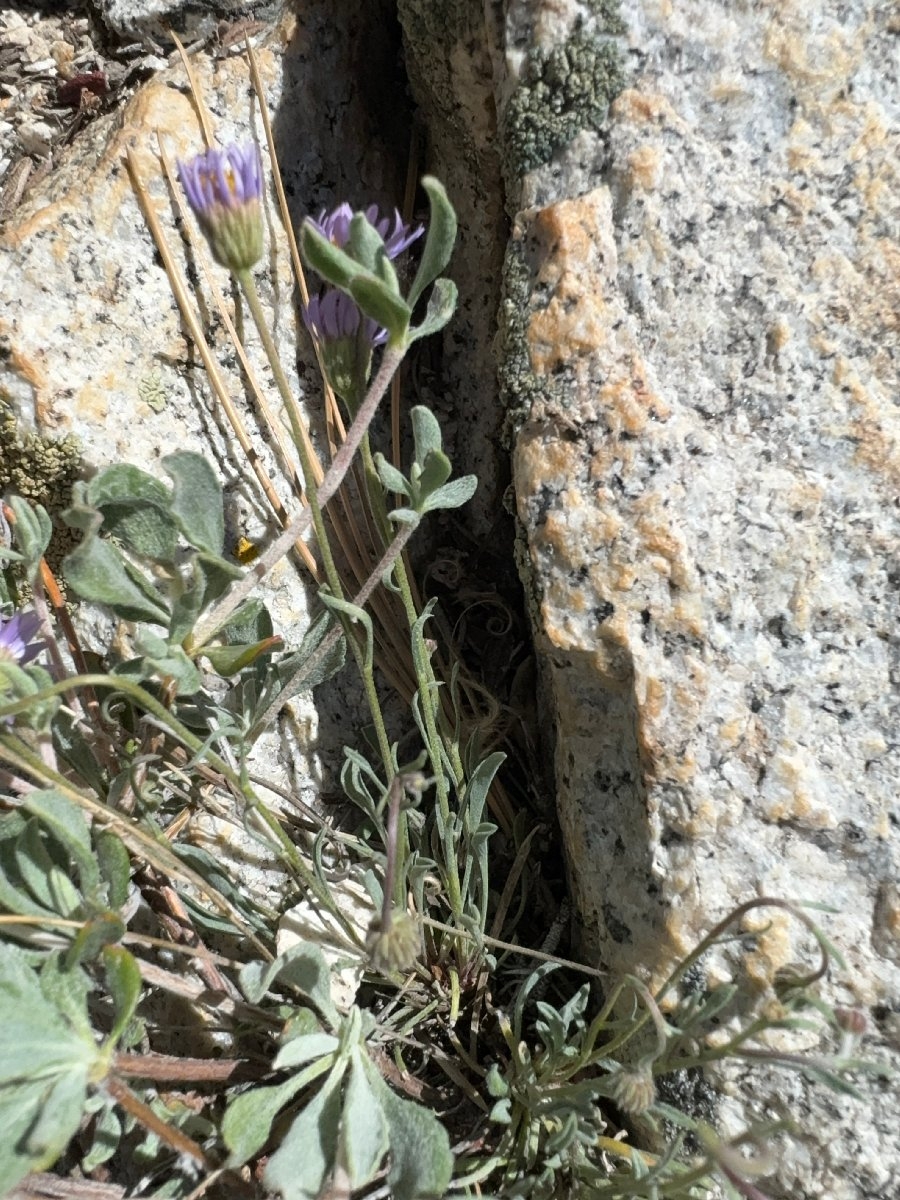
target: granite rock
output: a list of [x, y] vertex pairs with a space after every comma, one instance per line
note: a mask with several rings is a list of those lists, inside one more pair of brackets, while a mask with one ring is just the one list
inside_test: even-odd
[[[657, 980], [728, 909], [754, 896], [771, 895], [829, 903], [838, 911], [822, 919], [848, 963], [831, 981], [838, 997], [871, 1007], [883, 1035], [899, 1005], [897, 880], [900, 867], [898, 594], [898, 217], [897, 30], [888, 5], [816, 3], [720, 5], [646, 1], [622, 7], [628, 30], [619, 42], [630, 70], [604, 128], [586, 119], [563, 146], [507, 181], [516, 218], [510, 250], [521, 339], [527, 349], [529, 405], [514, 446], [514, 478], [519, 516], [526, 534], [537, 647], [556, 712], [557, 796], [584, 950], [595, 962]], [[858, 1198], [880, 1195], [900, 1174], [897, 1103], [845, 1105], [794, 1081], [783, 1098], [809, 1137], [808, 1148], [778, 1165], [777, 1194]], [[742, 962], [713, 968], [748, 971], [761, 989], [810, 949], [792, 924], [777, 919]], [[732, 1085], [721, 1112], [726, 1126], [779, 1107], [782, 1078]], [[588, 6], [562, 2], [528, 7], [544, 57], [586, 19]], [[519, 71], [522, 43], [511, 39], [510, 72]], [[897, 1050], [874, 1036], [870, 1052], [889, 1056]]]

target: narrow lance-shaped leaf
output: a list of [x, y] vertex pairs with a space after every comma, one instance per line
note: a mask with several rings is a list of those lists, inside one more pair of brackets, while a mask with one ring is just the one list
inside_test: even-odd
[[427, 455], [422, 465], [417, 484], [420, 500], [419, 507], [423, 509], [423, 503], [430, 495], [438, 490], [449, 478], [452, 471], [452, 466], [448, 457], [441, 451], [431, 451]]
[[442, 447], [442, 435], [439, 422], [431, 410], [422, 405], [415, 405], [410, 412], [410, 417], [413, 428], [415, 451], [415, 460], [420, 466], [424, 465], [427, 455], [433, 451], [440, 451]]
[[11, 495], [6, 501], [13, 513], [15, 524], [15, 537], [16, 543], [29, 565], [36, 568], [48, 545], [52, 531], [52, 525], [46, 510], [40, 505], [31, 505], [19, 496]]
[[293, 946], [271, 963], [252, 962], [245, 965], [239, 973], [240, 986], [250, 1003], [258, 1003], [278, 978], [297, 987], [299, 991], [314, 1003], [319, 1011], [334, 1028], [340, 1023], [340, 1017], [331, 999], [330, 988], [330, 970], [321, 950], [313, 944], [301, 942]]
[[372, 273], [377, 275], [379, 258], [386, 257], [384, 241], [376, 229], [362, 212], [357, 212], [351, 219], [349, 225], [349, 234], [346, 249], [350, 256], [361, 266]]
[[420, 324], [411, 328], [409, 332], [409, 340], [414, 341], [438, 332], [450, 321], [456, 309], [458, 293], [455, 283], [445, 278], [439, 278], [435, 282], [429, 297], [425, 315]]
[[343, 615], [352, 621], [362, 625], [366, 635], [365, 668], [368, 673], [372, 670], [374, 659], [374, 633], [372, 621], [368, 613], [363, 609], [346, 600], [332, 595], [323, 588], [319, 597], [328, 609]]
[[349, 292], [349, 285], [354, 276], [360, 273], [361, 267], [351, 256], [331, 242], [318, 231], [310, 220], [306, 218], [301, 228], [300, 245], [304, 261], [326, 281]]
[[167, 625], [169, 614], [161, 598], [152, 596], [150, 586], [140, 587], [129, 574], [121, 557], [111, 545], [92, 535], [88, 535], [87, 539], [63, 561], [64, 577], [81, 598], [108, 606], [119, 616], [127, 620], [146, 621], [161, 625]]
[[351, 279], [347, 289], [364, 314], [386, 329], [391, 343], [402, 343], [406, 336], [412, 311], [399, 295], [386, 283], [374, 276], [360, 272]]
[[428, 286], [441, 274], [450, 259], [456, 239], [457, 225], [456, 216], [443, 185], [433, 177], [427, 176], [422, 179], [422, 186], [428, 195], [430, 204], [430, 215], [425, 244], [417, 273], [407, 298], [408, 303], [411, 309]]
[[107, 1039], [107, 1045], [113, 1046], [123, 1034], [133, 1016], [141, 996], [142, 984], [140, 971], [135, 959], [127, 950], [120, 946], [107, 946], [103, 952], [103, 961], [106, 972], [107, 983], [113, 1002], [115, 1014], [114, 1024]]
[[380, 479], [386, 490], [407, 496], [411, 495], [409, 484], [401, 472], [386, 460], [384, 455], [378, 452], [374, 459], [377, 472]]
[[99, 874], [87, 823], [80, 809], [60, 793], [51, 788], [32, 792], [26, 796], [23, 806], [40, 820], [66, 848], [77, 864], [82, 888], [86, 893], [95, 888], [99, 882]]
[[340, 1085], [343, 1068], [329, 1078], [311, 1102], [298, 1114], [277, 1150], [269, 1160], [264, 1173], [264, 1184], [269, 1189], [280, 1193], [285, 1200], [316, 1200], [333, 1168], [336, 1154], [341, 1105]]
[[169, 510], [171, 496], [169, 490], [158, 480], [141, 469], [130, 464], [115, 464], [102, 471], [87, 484], [84, 494], [86, 503], [102, 513], [104, 532], [113, 536], [130, 551], [152, 560], [169, 564], [173, 562], [177, 546], [177, 528]]
[[318, 1063], [280, 1084], [254, 1088], [232, 1099], [227, 1108], [222, 1121], [221, 1134], [229, 1153], [228, 1167], [240, 1166], [259, 1151], [269, 1138], [272, 1125], [281, 1109], [319, 1074]]
[[362, 1051], [355, 1047], [351, 1054], [350, 1076], [345, 1092], [338, 1152], [338, 1163], [346, 1172], [351, 1188], [361, 1188], [373, 1179], [388, 1149], [388, 1125], [379, 1096], [371, 1086], [362, 1061]]
[[423, 506], [423, 513], [439, 509], [450, 509], [459, 507], [468, 502], [476, 492], [479, 481], [475, 475], [467, 475], [451, 481], [439, 488], [428, 497]]
[[372, 1064], [366, 1060], [366, 1067], [373, 1090], [380, 1096], [382, 1107], [387, 1120], [391, 1163], [387, 1174], [393, 1200], [421, 1200], [445, 1195], [454, 1169], [448, 1134], [435, 1115], [422, 1106], [396, 1096], [384, 1082]]

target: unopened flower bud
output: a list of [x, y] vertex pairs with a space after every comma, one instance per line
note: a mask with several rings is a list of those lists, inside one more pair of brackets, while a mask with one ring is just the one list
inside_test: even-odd
[[382, 974], [389, 975], [395, 972], [409, 970], [415, 962], [421, 951], [421, 934], [417, 922], [406, 913], [392, 915], [388, 928], [383, 929], [380, 917], [372, 923], [367, 941], [367, 948], [373, 968]]
[[834, 1011], [834, 1016], [839, 1029], [843, 1032], [858, 1038], [864, 1035], [867, 1029], [867, 1021], [863, 1012], [856, 1008], [836, 1007]]
[[647, 1111], [656, 1099], [656, 1090], [651, 1068], [645, 1064], [618, 1072], [613, 1081], [613, 1100], [627, 1115], [637, 1116]]

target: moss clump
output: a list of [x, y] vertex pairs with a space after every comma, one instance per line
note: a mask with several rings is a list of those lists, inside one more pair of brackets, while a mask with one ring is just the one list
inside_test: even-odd
[[619, 53], [614, 43], [579, 30], [566, 42], [550, 50], [533, 49], [529, 52], [518, 88], [509, 101], [502, 124], [504, 168], [509, 186], [528, 171], [548, 161], [558, 149], [572, 140], [582, 129], [598, 129], [606, 117], [610, 102], [623, 87], [624, 76]]

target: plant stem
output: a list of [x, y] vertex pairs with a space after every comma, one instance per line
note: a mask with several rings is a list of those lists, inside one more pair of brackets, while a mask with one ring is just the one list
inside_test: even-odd
[[339, 578], [325, 527], [317, 491], [318, 482], [313, 463], [313, 456], [308, 434], [298, 417], [295, 400], [281, 364], [275, 344], [268, 326], [251, 272], [243, 271], [234, 275], [248, 305], [290, 423], [293, 439], [299, 458], [310, 512], [327, 579], [335, 594], [341, 595]]
[[[326, 909], [334, 915], [351, 936], [356, 937], [352, 927], [328, 891], [310, 869], [271, 811], [240, 778], [229, 765], [202, 740], [185, 727], [163, 704], [130, 679], [97, 674], [73, 677], [54, 684], [37, 694], [3, 707], [0, 718], [22, 711], [34, 703], [77, 687], [107, 688], [126, 695], [139, 707], [153, 716], [165, 729], [197, 755], [204, 759], [231, 784], [236, 794], [243, 797], [248, 807], [258, 814], [273, 837], [284, 859], [307, 888]], [[0, 757], [14, 765], [25, 761], [29, 770], [41, 777], [52, 779], [54, 785], [77, 792], [61, 775], [42, 764], [38, 768], [33, 753], [26, 746], [10, 746], [9, 736], [0, 732]], [[94, 802], [99, 810], [107, 807], [101, 800]]]
[[[302, 689], [307, 678], [336, 644], [340, 636], [340, 630], [336, 625], [272, 701], [257, 720], [249, 736], [252, 740], [273, 720], [282, 706]], [[363, 608], [386, 573], [393, 567], [416, 528], [416, 524], [406, 524], [401, 527], [360, 590], [351, 600], [354, 607]]]
[[[185, 648], [193, 655], [217, 633], [276, 563], [287, 554], [293, 544], [312, 522], [310, 510], [306, 507], [272, 543], [245, 575], [207, 614], [205, 619], [196, 626]], [[405, 353], [405, 348], [388, 346], [385, 350], [380, 367], [354, 420], [318, 489], [317, 498], [323, 508], [336, 493], [350, 468], [355, 454], [384, 394]]]
[[209, 1170], [212, 1165], [208, 1160], [200, 1146], [190, 1138], [161, 1119], [120, 1080], [111, 1075], [104, 1082], [103, 1086], [119, 1105], [142, 1125], [179, 1154], [185, 1154], [197, 1161], [204, 1169]]
[[[299, 420], [293, 395], [281, 365], [276, 346], [269, 329], [250, 270], [235, 274], [252, 315], [283, 403], [291, 424], [293, 438], [299, 458], [305, 486], [306, 496], [327, 580], [333, 594], [340, 599], [344, 599], [344, 591], [334, 559], [324, 520], [318, 492], [318, 482], [313, 464], [312, 450], [306, 430]], [[351, 619], [341, 616], [341, 622], [362, 679], [386, 776], [390, 777], [393, 767], [390, 745], [373, 675], [367, 667]]]

